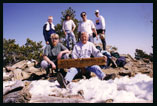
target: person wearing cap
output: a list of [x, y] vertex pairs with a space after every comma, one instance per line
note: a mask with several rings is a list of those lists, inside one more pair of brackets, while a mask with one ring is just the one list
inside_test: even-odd
[[62, 58], [64, 54], [69, 53], [69, 51], [63, 44], [59, 43], [59, 35], [55, 33], [53, 33], [52, 35], [51, 33], [50, 39], [51, 41], [49, 45], [46, 45], [45, 49], [44, 47], [43, 57], [43, 61], [41, 62], [41, 66], [44, 70], [45, 68], [47, 72], [46, 74], [48, 77], [49, 72], [49, 68], [51, 68], [55, 70], [56, 71], [58, 71], [57, 66], [57, 60]]
[[105, 20], [103, 16], [101, 16], [99, 10], [95, 10], [95, 14], [96, 16], [95, 20], [95, 24], [98, 36], [99, 34], [103, 45], [103, 50], [106, 50], [106, 46], [105, 33], [106, 32], [105, 25]]
[[68, 13], [65, 17], [65, 21], [64, 19], [62, 29], [65, 35], [65, 36], [67, 47], [69, 50], [73, 48], [71, 48], [69, 47], [70, 43], [69, 45], [69, 39], [71, 36], [73, 43], [74, 46], [76, 43], [76, 39], [74, 33], [73, 33], [76, 27], [75, 22], [74, 24], [73, 20], [70, 19], [70, 15]]
[[79, 15], [81, 16], [83, 21], [81, 22], [80, 23], [78, 27], [79, 36], [78, 41], [80, 38], [81, 32], [86, 32], [89, 36], [89, 41], [93, 43], [94, 43], [93, 32], [96, 36], [97, 38], [97, 34], [96, 29], [93, 22], [91, 20], [87, 19], [87, 17], [86, 12], [83, 12]]
[[55, 27], [53, 23], [53, 17], [51, 16], [49, 16], [47, 21], [45, 25], [43, 27], [43, 33], [46, 44], [49, 44], [51, 42], [50, 35], [53, 33], [55, 33]]

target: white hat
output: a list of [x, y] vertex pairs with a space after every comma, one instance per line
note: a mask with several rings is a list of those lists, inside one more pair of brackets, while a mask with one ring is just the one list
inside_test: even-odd
[[50, 16], [47, 18], [52, 20], [53, 18], [54, 17]]
[[95, 10], [95, 13], [99, 12], [99, 10]]

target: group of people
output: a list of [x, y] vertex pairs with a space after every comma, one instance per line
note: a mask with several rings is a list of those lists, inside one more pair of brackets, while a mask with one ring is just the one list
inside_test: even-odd
[[[103, 49], [106, 50], [105, 31], [105, 22], [104, 18], [100, 15], [99, 14], [99, 10], [96, 10], [95, 13], [96, 17], [95, 26], [94, 24], [91, 20], [87, 19], [87, 16], [86, 12], [82, 12], [81, 15], [83, 21], [79, 24], [78, 28], [79, 36], [79, 40], [77, 43], [74, 33], [74, 31], [76, 27], [75, 23], [70, 19], [70, 15], [68, 14], [66, 15], [65, 20], [63, 23], [62, 29], [65, 35], [65, 36], [67, 40], [69, 36], [71, 36], [73, 40], [74, 46], [71, 54], [73, 59], [82, 58], [89, 58], [92, 56], [91, 55], [95, 57], [104, 57], [104, 60], [107, 61], [107, 57], [100, 52], [95, 46], [93, 43], [94, 42], [93, 37], [94, 34], [97, 38], [99, 33], [101, 40], [103, 44]], [[79, 68], [71, 67], [73, 68], [68, 69], [68, 71], [64, 77], [63, 76], [58, 70], [57, 65], [57, 61], [58, 59], [62, 59], [63, 57], [66, 53], [70, 53], [69, 48], [69, 43], [68, 39], [66, 42], [67, 42], [66, 48], [62, 43], [59, 43], [59, 35], [55, 33], [55, 30], [53, 22], [52, 24], [53, 17], [51, 16], [49, 16], [48, 21], [44, 26], [44, 37], [47, 45], [46, 46], [44, 50], [43, 57], [44, 60], [41, 63], [41, 67], [47, 70], [47, 74], [49, 74], [49, 68], [55, 69], [57, 73], [58, 71], [57, 78], [57, 79], [62, 88], [66, 88], [66, 85], [70, 83], [73, 79], [77, 73], [81, 71]], [[100, 80], [105, 80], [114, 76], [115, 75], [107, 75], [102, 72], [101, 67], [97, 65], [95, 65], [91, 66], [85, 67], [86, 71], [93, 72], [97, 75]], [[59, 70], [62, 71], [64, 70]]]
[[[99, 37], [96, 35], [100, 35], [101, 40], [103, 45], [103, 50], [106, 50], [106, 46], [105, 33], [106, 32], [105, 27], [105, 21], [104, 17], [100, 15], [99, 10], [95, 10], [95, 15], [96, 17], [95, 20], [94, 24], [91, 20], [87, 19], [87, 16], [86, 12], [82, 12], [80, 15], [82, 18], [82, 23], [81, 21], [78, 27], [78, 31], [79, 33], [78, 42], [80, 39], [81, 32], [86, 32], [89, 36], [89, 41], [90, 41], [94, 43], [94, 37]], [[76, 27], [76, 26], [74, 22], [71, 18], [70, 14], [68, 14], [65, 16], [65, 20], [64, 20], [62, 25], [62, 29], [64, 33], [66, 42], [66, 46], [69, 50], [70, 46], [69, 48], [69, 37], [73, 38], [72, 39], [73, 44], [75, 45], [76, 43], [76, 38], [74, 32], [74, 31]], [[46, 42], [46, 44], [49, 44], [50, 41], [51, 43], [50, 36], [52, 33], [56, 33], [55, 30], [55, 28], [53, 22], [53, 17], [51, 16], [49, 16], [47, 21], [43, 28], [43, 32], [44, 38]]]

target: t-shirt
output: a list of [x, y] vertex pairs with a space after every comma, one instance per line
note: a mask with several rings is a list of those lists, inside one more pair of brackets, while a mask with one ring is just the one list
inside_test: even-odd
[[76, 26], [73, 21], [74, 20], [65, 20], [63, 23], [62, 29], [64, 30], [68, 30], [71, 31], [73, 26], [74, 28]]
[[67, 49], [63, 44], [59, 43], [55, 46], [50, 45], [46, 45], [45, 49], [44, 50], [44, 55], [47, 56], [48, 56], [48, 58], [54, 62], [55, 62], [57, 61], [57, 57], [60, 52], [66, 50]]
[[78, 32], [86, 32], [88, 34], [92, 34], [93, 30], [92, 32], [92, 29], [95, 28], [94, 23], [90, 20], [86, 20], [84, 23], [84, 21], [79, 24], [78, 28]]
[[95, 18], [95, 25], [97, 30], [100, 29], [105, 29], [105, 18], [104, 20], [103, 16], [99, 15], [101, 16]]
[[91, 57], [91, 53], [94, 57], [103, 57], [103, 54], [97, 49], [96, 49], [95, 45], [91, 42], [87, 41], [86, 45], [85, 43], [84, 45], [81, 41], [79, 42], [75, 45], [73, 50], [72, 53], [72, 58], [76, 59], [79, 58], [90, 58]]

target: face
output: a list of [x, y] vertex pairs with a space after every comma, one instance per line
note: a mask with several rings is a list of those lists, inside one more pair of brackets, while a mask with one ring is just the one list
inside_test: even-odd
[[52, 19], [48, 19], [48, 22], [51, 23], [52, 23]]
[[84, 13], [83, 12], [81, 16], [83, 20], [86, 20], [86, 14]]
[[98, 18], [99, 14], [97, 11], [95, 14]]
[[58, 44], [59, 40], [59, 38], [57, 37], [52, 37], [51, 39], [53, 47], [54, 46], [56, 46]]
[[70, 16], [68, 16], [67, 15], [66, 20], [69, 20], [70, 18]]
[[87, 33], [82, 33], [81, 36], [81, 42], [84, 44], [86, 44], [88, 40], [88, 36]]

